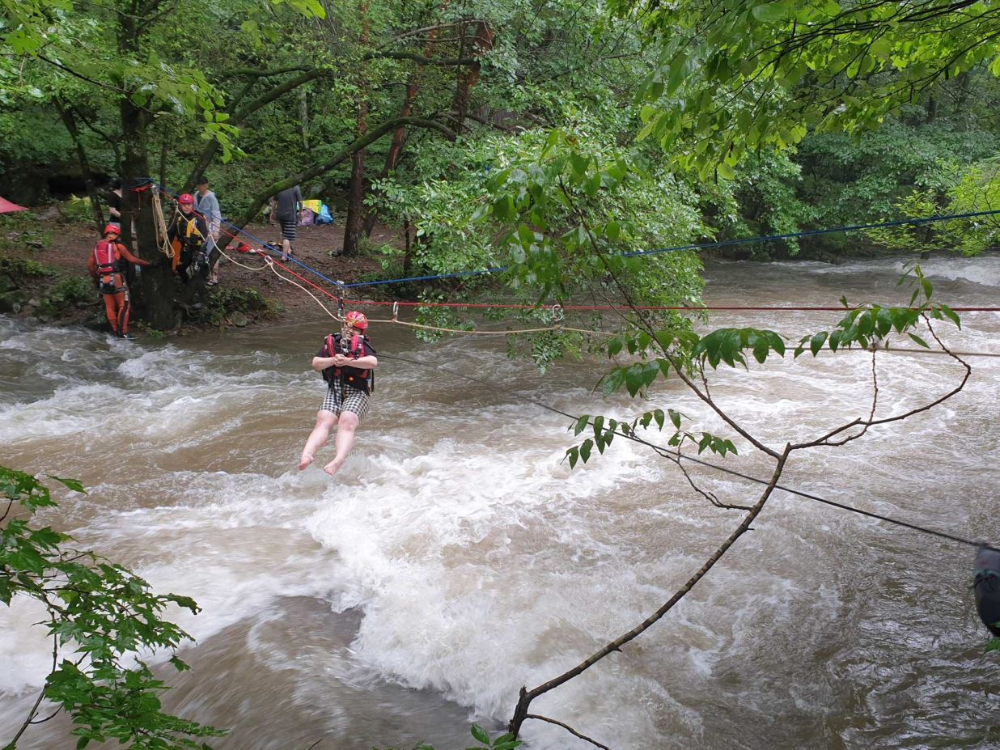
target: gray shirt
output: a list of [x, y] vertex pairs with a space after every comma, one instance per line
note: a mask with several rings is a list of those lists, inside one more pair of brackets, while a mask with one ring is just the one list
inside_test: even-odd
[[[217, 198], [213, 191], [208, 190], [204, 195], [196, 192], [195, 196], [196, 204], [196, 208], [203, 216], [210, 232], [213, 237], [219, 232], [222, 218], [220, 206]], [[210, 241], [209, 245], [214, 247], [214, 241]]]
[[299, 186], [297, 185], [280, 192], [277, 196], [276, 217], [279, 221], [296, 221], [298, 217], [298, 205], [303, 199]]

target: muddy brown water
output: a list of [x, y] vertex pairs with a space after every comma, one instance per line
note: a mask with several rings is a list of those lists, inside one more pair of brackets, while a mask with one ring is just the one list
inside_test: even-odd
[[[536, 686], [574, 664], [657, 609], [739, 521], [694, 494], [672, 466], [638, 445], [616, 441], [606, 455], [572, 472], [561, 458], [572, 442], [565, 419], [525, 402], [530, 396], [572, 413], [603, 413], [620, 418], [656, 406], [678, 408], [707, 430], [725, 430], [676, 385], [659, 385], [644, 404], [592, 394], [600, 364], [564, 363], [542, 378], [528, 364], [507, 360], [502, 341], [461, 339], [425, 346], [400, 329], [374, 329], [378, 351], [445, 366], [438, 372], [383, 359], [374, 408], [359, 434], [359, 445], [336, 481], [314, 468], [299, 475], [294, 465], [322, 396], [322, 383], [307, 367], [327, 325], [317, 318], [275, 328], [124, 345], [83, 330], [44, 328], [0, 317], [0, 464], [80, 478], [90, 489], [42, 518], [146, 577], [156, 588], [193, 596], [204, 610], [197, 616], [173, 614], [198, 642], [183, 651], [194, 670], [173, 677], [167, 705], [185, 716], [233, 729], [219, 749], [369, 748], [429, 741], [441, 750], [467, 747], [472, 720], [498, 730], [511, 713], [520, 685]], [[618, 750], [657, 748], [901, 748], [1000, 747], [996, 718], [996, 658], [982, 653], [986, 637], [970, 602], [972, 550], [778, 493], [750, 533], [676, 609], [629, 647], [533, 706]], [[997, 464], [999, 359], [977, 358], [967, 390], [934, 412], [883, 427], [848, 447], [797, 455], [782, 480], [790, 486], [967, 537], [999, 541]], [[772, 446], [812, 436], [870, 409], [870, 357], [854, 351], [719, 374], [712, 392], [737, 417]], [[835, 267], [818, 264], [710, 264], [706, 300], [719, 305], [835, 305], [843, 293], [853, 301], [906, 300], [895, 284], [901, 263], [880, 261]], [[0, 744], [13, 732], [45, 677], [50, 655], [33, 607], [0, 610]], [[880, 415], [893, 414], [947, 391], [961, 371], [943, 357], [897, 354], [879, 356]], [[1000, 258], [931, 260], [926, 267], [940, 299], [954, 306], [996, 306]], [[792, 339], [833, 324], [836, 313], [718, 313], [713, 325], [771, 327]], [[970, 312], [961, 331], [942, 326], [947, 343], [964, 351], [1000, 352], [1000, 315]], [[588, 746], [555, 727], [528, 722], [528, 748], [561, 750]], [[69, 748], [65, 721], [30, 729], [19, 748]], [[700, 480], [726, 500], [748, 501], [759, 491], [739, 480], [699, 471]], [[768, 464], [737, 439], [742, 455], [727, 460], [742, 470], [764, 472]], [[472, 374], [494, 385], [471, 384], [452, 373]]]

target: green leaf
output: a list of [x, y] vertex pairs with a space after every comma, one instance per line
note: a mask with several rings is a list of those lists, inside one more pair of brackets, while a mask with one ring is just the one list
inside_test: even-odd
[[84, 487], [80, 481], [75, 479], [60, 478], [54, 475], [47, 475], [47, 477], [59, 482], [71, 490], [79, 493], [86, 494]]
[[961, 330], [961, 321], [959, 316], [951, 309], [947, 306], [942, 304], [939, 308], [942, 314], [950, 320]]
[[821, 332], [816, 334], [810, 339], [809, 346], [813, 356], [816, 356], [826, 341], [828, 336], [827, 332]]
[[593, 440], [588, 438], [581, 445], [579, 451], [580, 456], [585, 464], [591, 455], [594, 444]]
[[489, 746], [490, 740], [488, 733], [483, 728], [477, 724], [473, 724], [471, 728], [471, 734], [476, 740]]
[[589, 415], [582, 415], [577, 421], [574, 427], [574, 435], [579, 435], [587, 426], [589, 422]]
[[929, 349], [931, 348], [925, 340], [919, 336], [913, 333], [908, 333], [908, 336], [915, 342], [919, 345], [925, 348]]
[[778, 21], [783, 19], [788, 15], [789, 9], [789, 4], [785, 2], [772, 2], [760, 5], [755, 5], [751, 11], [752, 15], [758, 20], [767, 23]]

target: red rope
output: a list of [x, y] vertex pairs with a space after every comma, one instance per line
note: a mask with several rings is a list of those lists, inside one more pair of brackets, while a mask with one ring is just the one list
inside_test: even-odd
[[[852, 309], [839, 306], [824, 307], [820, 306], [703, 306], [636, 306], [636, 310], [653, 311], [759, 311], [847, 312]], [[495, 308], [500, 309], [516, 309], [529, 310], [546, 308], [534, 305], [520, 304], [463, 303], [457, 302], [383, 301], [351, 300], [345, 298], [343, 302], [359, 306], [389, 306], [396, 304], [401, 307], [435, 307], [481, 309]], [[628, 312], [633, 308], [607, 305], [560, 305], [563, 311], [617, 311]], [[1000, 307], [951, 307], [954, 312], [1000, 312]]]
[[[522, 304], [397, 301], [354, 300], [339, 297], [294, 271], [286, 264], [271, 256], [271, 261], [299, 280], [334, 300], [355, 306], [386, 306], [485, 309], [508, 309], [527, 310], [540, 309], [535, 305]], [[674, 311], [791, 312], [845, 312], [853, 308], [846, 308], [842, 306], [801, 306], [797, 307], [781, 306], [636, 306], [635, 310], [650, 311]], [[628, 312], [633, 308], [608, 305], [559, 305], [563, 311], [583, 312], [612, 311]], [[952, 307], [953, 312], [1000, 312], [1000, 307]], [[238, 234], [220, 226], [220, 232], [235, 240], [239, 239]], [[150, 187], [146, 186], [135, 190], [139, 192]], [[202, 213], [194, 211], [205, 218]]]

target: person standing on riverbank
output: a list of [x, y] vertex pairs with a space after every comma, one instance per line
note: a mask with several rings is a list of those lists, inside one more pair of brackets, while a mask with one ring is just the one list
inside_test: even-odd
[[133, 256], [119, 240], [120, 232], [118, 225], [110, 223], [104, 228], [104, 239], [98, 242], [88, 260], [88, 271], [97, 283], [105, 304], [107, 317], [114, 335], [118, 338], [130, 340], [134, 338], [128, 334], [130, 307], [130, 297], [124, 274], [126, 262], [130, 262], [140, 266], [151, 266], [149, 262]]
[[332, 429], [337, 426], [335, 458], [322, 468], [332, 477], [340, 470], [353, 447], [357, 428], [369, 409], [374, 382], [374, 370], [378, 364], [376, 353], [365, 333], [368, 323], [366, 316], [354, 310], [346, 314], [340, 334], [327, 336], [322, 347], [312, 361], [312, 369], [321, 373], [327, 384], [327, 392], [313, 428], [301, 455], [299, 469], [304, 471], [315, 459], [316, 453], [325, 445]]
[[197, 181], [195, 199], [197, 211], [201, 214], [208, 227], [209, 236], [206, 243], [206, 251], [210, 264], [210, 271], [207, 285], [214, 286], [218, 284], [218, 266], [221, 255], [217, 248], [217, 243], [220, 238], [222, 216], [219, 202], [214, 192], [209, 189], [208, 177], [200, 176]]
[[298, 221], [298, 214], [300, 205], [303, 199], [299, 186], [297, 185], [278, 193], [275, 212], [278, 221], [281, 227], [282, 247], [282, 260], [287, 261], [289, 256], [293, 254], [292, 244], [295, 240]]
[[193, 290], [189, 298], [193, 296], [196, 300], [193, 309], [201, 309], [205, 301], [205, 284], [208, 274], [209, 265], [206, 246], [209, 236], [208, 228], [204, 220], [194, 209], [195, 200], [191, 194], [181, 194], [178, 199], [178, 212], [173, 219], [168, 230], [168, 240], [175, 249], [175, 269], [184, 285], [191, 285]]

